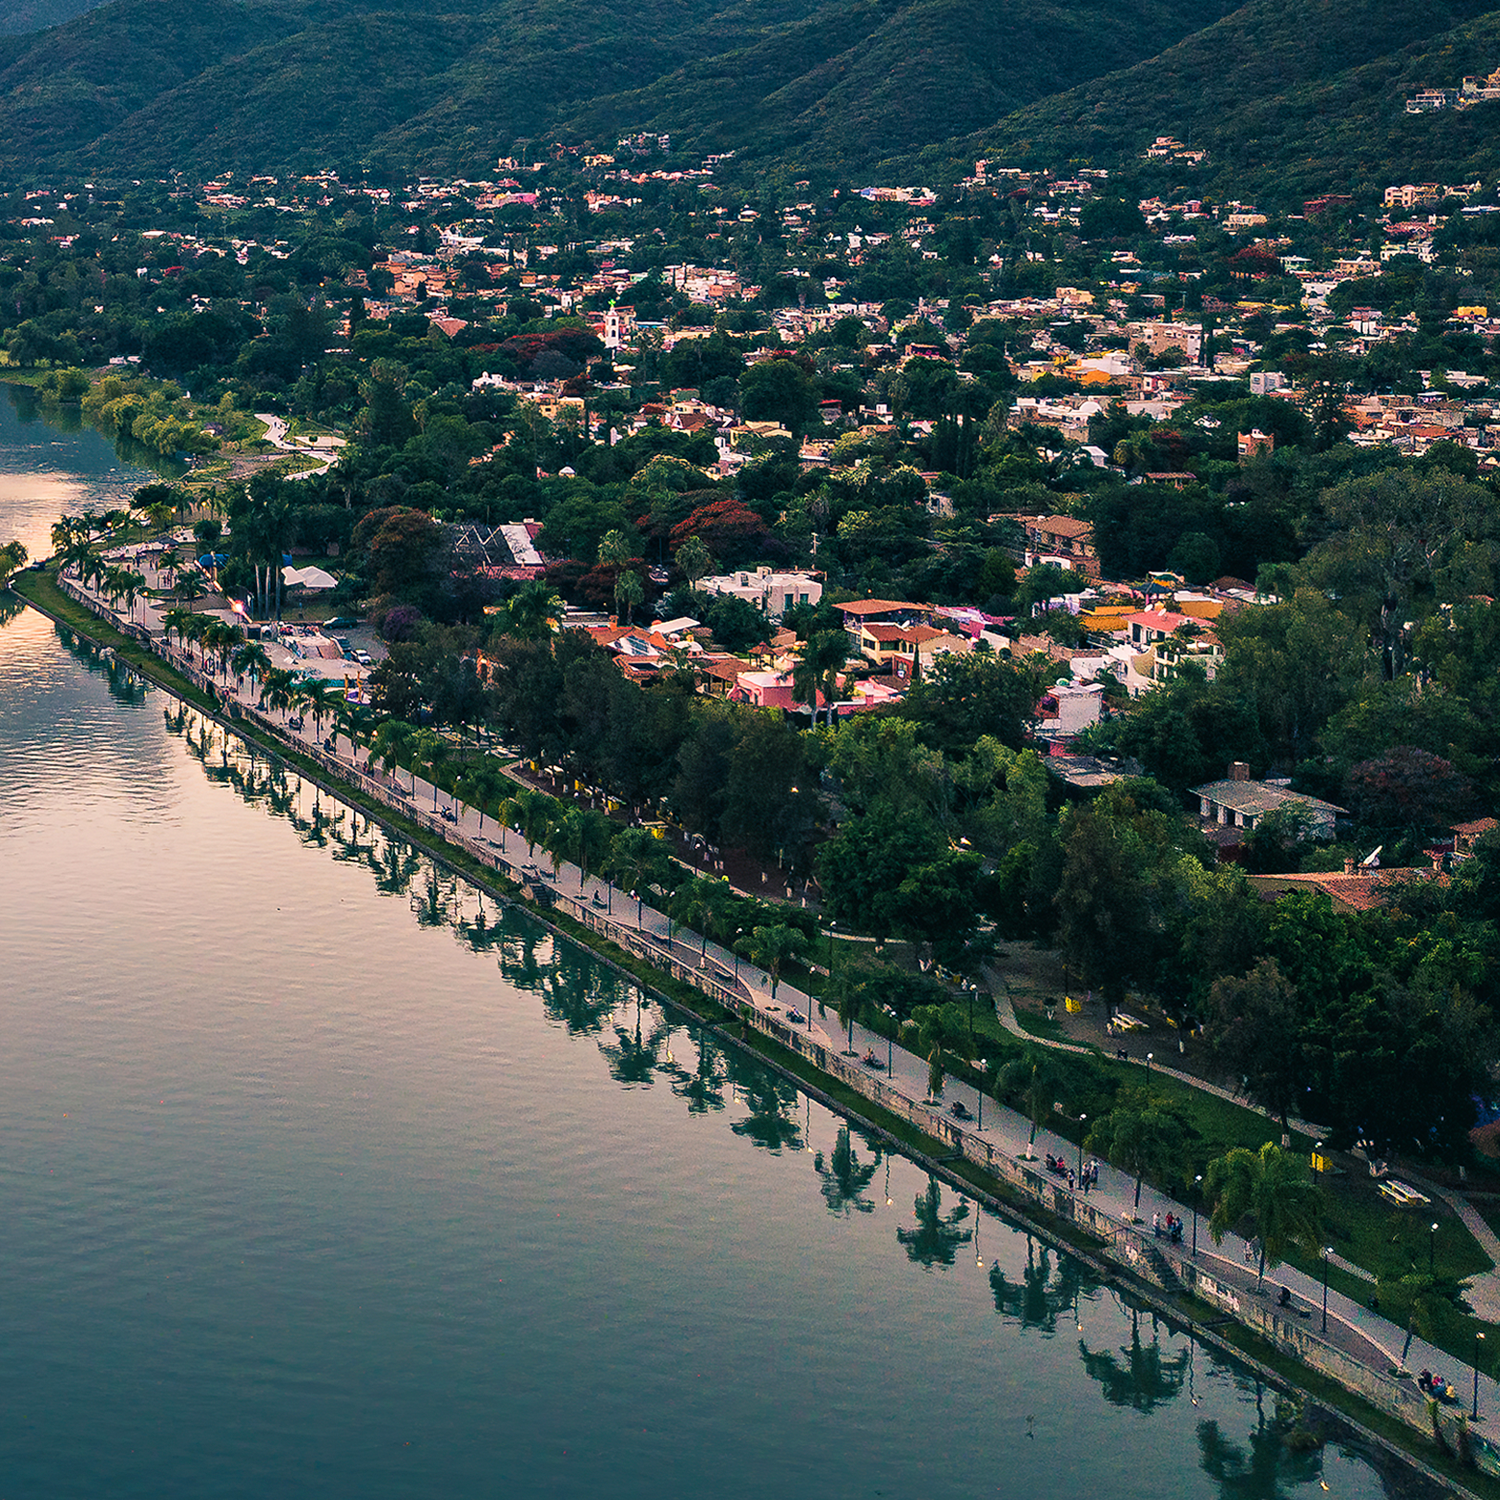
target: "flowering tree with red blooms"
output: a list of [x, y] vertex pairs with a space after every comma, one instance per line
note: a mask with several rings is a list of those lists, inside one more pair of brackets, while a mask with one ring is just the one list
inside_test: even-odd
[[757, 554], [771, 535], [762, 518], [737, 499], [727, 498], [714, 501], [695, 510], [671, 531], [671, 547], [674, 553], [692, 536], [698, 536], [713, 555], [730, 568]]

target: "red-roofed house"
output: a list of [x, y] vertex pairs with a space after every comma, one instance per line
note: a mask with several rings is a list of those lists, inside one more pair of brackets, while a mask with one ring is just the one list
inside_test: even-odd
[[1060, 558], [1092, 579], [1100, 578], [1100, 566], [1095, 552], [1092, 527], [1089, 522], [1070, 517], [1052, 515], [1033, 518], [1026, 522], [1027, 561], [1028, 567], [1042, 558]]

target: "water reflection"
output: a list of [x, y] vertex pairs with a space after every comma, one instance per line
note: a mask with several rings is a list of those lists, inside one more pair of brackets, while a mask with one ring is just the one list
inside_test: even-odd
[[670, 1070], [672, 1092], [686, 1101], [689, 1115], [702, 1115], [725, 1108], [724, 1085], [728, 1077], [728, 1057], [710, 1034], [700, 1032], [695, 1035], [696, 1049], [696, 1066], [690, 1070], [676, 1063]]
[[421, 879], [411, 896], [411, 908], [420, 926], [431, 928], [451, 925], [456, 922], [457, 902], [457, 879], [434, 864], [424, 862]]
[[1153, 1319], [1153, 1338], [1148, 1342], [1141, 1338], [1139, 1312], [1132, 1309], [1130, 1341], [1116, 1351], [1091, 1351], [1084, 1340], [1079, 1339], [1084, 1369], [1101, 1387], [1104, 1397], [1110, 1404], [1148, 1413], [1161, 1404], [1175, 1399], [1183, 1391], [1189, 1369], [1190, 1347], [1169, 1358], [1163, 1354]]
[[601, 1053], [607, 1060], [611, 1077], [625, 1088], [652, 1086], [674, 1029], [664, 1016], [653, 1017], [651, 1026], [643, 1032], [643, 1012], [650, 1011], [650, 1002], [636, 992], [633, 1029], [629, 1023], [614, 1024], [612, 1038], [601, 1039], [598, 1045]]
[[737, 1056], [731, 1060], [731, 1077], [748, 1112], [745, 1117], [732, 1123], [731, 1128], [734, 1133], [775, 1154], [802, 1149], [804, 1137], [802, 1127], [794, 1116], [800, 1095], [795, 1087], [780, 1077], [753, 1066]]
[[1078, 1309], [1081, 1298], [1097, 1291], [1098, 1282], [1081, 1262], [1066, 1256], [1057, 1255], [1028, 1236], [1026, 1265], [1020, 1282], [1009, 1280], [997, 1259], [990, 1268], [988, 1277], [996, 1311], [1019, 1322], [1021, 1327], [1051, 1334], [1056, 1332], [1059, 1320], [1065, 1312], [1075, 1328], [1079, 1322]]
[[[863, 1196], [875, 1175], [881, 1160], [879, 1149], [869, 1163], [862, 1163], [852, 1146], [850, 1127], [846, 1125], [840, 1128], [835, 1145], [826, 1163], [822, 1152], [815, 1156], [814, 1167], [821, 1181], [823, 1196], [831, 1213], [846, 1217], [853, 1212], [872, 1213], [875, 1205]], [[869, 1147], [868, 1138], [861, 1137]]]
[[1203, 1421], [1197, 1428], [1202, 1470], [1216, 1483], [1223, 1500], [1279, 1500], [1290, 1487], [1308, 1485], [1318, 1479], [1324, 1464], [1320, 1447], [1301, 1448], [1289, 1440], [1294, 1430], [1293, 1412], [1284, 1409], [1277, 1419], [1252, 1431], [1244, 1445], [1225, 1438], [1217, 1421]]
[[26, 601], [13, 591], [8, 589], [0, 589], [0, 629], [21, 616], [26, 608]]
[[56, 433], [69, 436], [90, 432], [102, 443], [111, 445], [119, 462], [139, 470], [147, 470], [166, 479], [178, 479], [188, 473], [188, 466], [174, 457], [162, 455], [126, 433], [110, 438], [85, 421], [80, 407], [45, 399], [32, 387], [7, 382], [3, 388], [21, 426], [40, 425]]
[[930, 1178], [926, 1191], [915, 1199], [914, 1210], [917, 1225], [912, 1229], [898, 1228], [897, 1237], [912, 1262], [929, 1270], [938, 1265], [951, 1266], [955, 1262], [957, 1249], [973, 1240], [973, 1230], [966, 1227], [970, 1212], [970, 1203], [962, 1197], [954, 1209], [945, 1215], [942, 1210], [942, 1191], [936, 1178]]
[[620, 977], [573, 944], [553, 944], [554, 951], [550, 962], [540, 975], [539, 987], [544, 1010], [549, 1018], [563, 1025], [571, 1036], [595, 1035], [601, 1031], [607, 1019], [620, 1003], [624, 987]]
[[[92, 674], [101, 676], [106, 680], [111, 696], [123, 703], [138, 705], [143, 702], [150, 685], [131, 668], [119, 660], [112, 649], [99, 646], [59, 623], [55, 628], [56, 635], [72, 657]], [[12, 598], [17, 597], [5, 591]]]

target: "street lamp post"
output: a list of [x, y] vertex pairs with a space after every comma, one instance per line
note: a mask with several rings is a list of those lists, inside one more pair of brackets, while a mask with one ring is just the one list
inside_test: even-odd
[[1435, 1273], [1435, 1237], [1439, 1227], [1438, 1222], [1433, 1222], [1430, 1227], [1429, 1242], [1429, 1276], [1432, 1277]]
[[1078, 1144], [1078, 1157], [1077, 1178], [1081, 1185], [1083, 1178], [1082, 1156], [1084, 1136], [1086, 1131], [1087, 1114], [1081, 1112], [1079, 1117], [1080, 1133]]
[[1322, 1312], [1321, 1330], [1325, 1335], [1327, 1331], [1327, 1310], [1328, 1288], [1329, 1262], [1332, 1251], [1332, 1247], [1324, 1247], [1322, 1254], [1323, 1267], [1322, 1288]]
[[1197, 1238], [1199, 1203], [1201, 1195], [1202, 1175], [1198, 1174], [1194, 1179], [1195, 1189], [1194, 1193], [1193, 1214], [1192, 1254], [1196, 1258], [1197, 1250]]
[[1471, 1414], [1471, 1420], [1477, 1421], [1478, 1415], [1477, 1394], [1478, 1386], [1480, 1343], [1485, 1339], [1485, 1334], [1481, 1331], [1476, 1331], [1475, 1338], [1475, 1350], [1473, 1362], [1473, 1396]]
[[1146, 1077], [1147, 1085], [1149, 1088], [1149, 1075], [1152, 1062], [1154, 1059], [1154, 1053], [1149, 1051], [1146, 1055]]

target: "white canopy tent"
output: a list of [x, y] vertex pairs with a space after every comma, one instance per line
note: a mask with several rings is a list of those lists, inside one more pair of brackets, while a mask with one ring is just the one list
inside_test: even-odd
[[314, 590], [325, 590], [337, 587], [337, 580], [327, 572], [315, 566], [300, 569], [283, 567], [283, 581], [286, 586], [299, 586]]

